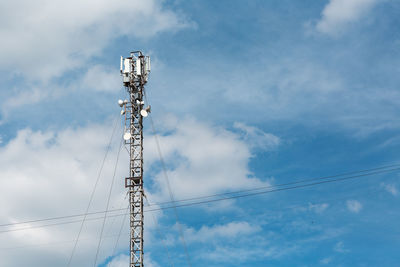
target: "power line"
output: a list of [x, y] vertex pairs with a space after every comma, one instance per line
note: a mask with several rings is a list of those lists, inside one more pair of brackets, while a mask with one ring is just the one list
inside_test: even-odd
[[[105, 233], [105, 235], [107, 235], [111, 232], [110, 231], [112, 231], [112, 226], [113, 226], [115, 222], [117, 217], [113, 217], [113, 219], [110, 224], [108, 231], [108, 232]], [[124, 205], [128, 195], [128, 191], [123, 198], [121, 202], [121, 205], [119, 206], [119, 210], [122, 210], [122, 208]], [[111, 210], [107, 210], [110, 212], [111, 212]], [[128, 208], [129, 210], [129, 207]]]
[[[68, 241], [64, 241], [47, 243], [43, 244], [30, 245], [14, 247], [6, 247], [0, 248], [0, 250], [19, 249], [21, 249], [29, 247], [43, 246], [57, 244], [74, 242], [74, 240], [70, 240]], [[298, 204], [296, 205], [292, 205], [284, 207], [279, 207], [279, 211], [281, 211], [284, 209], [292, 209], [298, 207], [300, 207], [304, 204]], [[129, 211], [129, 206], [126, 210], [125, 208], [126, 213], [122, 214], [114, 215], [113, 218], [124, 216], [124, 218], [129, 214], [128, 209]], [[344, 198], [340, 198], [335, 198], [330, 200], [330, 201], [334, 201], [346, 199], [348, 197]], [[324, 202], [314, 202], [312, 203], [313, 205], [326, 203], [326, 201], [322, 201]], [[117, 235], [106, 235], [105, 239], [106, 238], [108, 238], [117, 236]], [[80, 239], [83, 240], [94, 240], [91, 238], [87, 238], [85, 239]], [[121, 235], [122, 230], [118, 235], [118, 239]], [[98, 217], [100, 218], [95, 218], [95, 220], [100, 219], [103, 217]], [[114, 255], [115, 250], [114, 249], [112, 255]], [[371, 195], [372, 192], [367, 193]], [[129, 235], [129, 232], [125, 233]]]
[[[296, 189], [310, 187], [323, 184], [338, 182], [370, 176], [378, 174], [391, 172], [400, 171], [400, 168], [395, 168], [393, 169], [383, 170], [374, 172], [340, 178], [323, 181], [316, 182], [307, 184], [288, 187], [280, 188], [264, 191], [246, 194], [215, 199], [195, 202], [172, 206], [155, 208], [153, 209], [144, 210], [144, 212], [150, 212], [170, 209], [184, 207], [193, 206], [232, 199], [237, 199], [242, 198], [271, 193]], [[35, 228], [40, 228], [44, 227], [75, 223], [83, 221], [81, 220], [73, 220], [75, 221], [70, 221], [58, 223], [44, 225], [38, 226], [34, 226], [23, 228], [6, 230], [0, 231], [2, 233], [24, 230]], [[107, 216], [107, 218], [113, 217], [124, 216], [125, 212], [121, 214], [111, 215]], [[87, 219], [87, 221], [92, 220], [96, 220], [103, 219], [103, 217], [97, 217], [93, 218]]]
[[[175, 200], [175, 203], [180, 202], [184, 202], [201, 199], [215, 197], [219, 196], [236, 194], [245, 192], [249, 192], [256, 191], [264, 189], [269, 189], [284, 186], [298, 184], [306, 182], [322, 180], [344, 176], [346, 176], [354, 174], [368, 172], [378, 170], [386, 169], [394, 167], [399, 167], [400, 165], [400, 164], [392, 164], [394, 165], [390, 165], [374, 168], [362, 170], [349, 172], [328, 176], [313, 178], [306, 179], [285, 183], [275, 185], [271, 185], [241, 190], [229, 192], [215, 194], [203, 196], [193, 197], [180, 200]], [[157, 202], [150, 205], [151, 206], [160, 205], [171, 204], [170, 200], [165, 202]]]
[[115, 120], [115, 125], [112, 131], [112, 132], [103, 160], [101, 164], [97, 178], [91, 193], [90, 197], [86, 210], [84, 214], [84, 217], [81, 223], [79, 231], [76, 239], [70, 256], [68, 262], [67, 266], [69, 267], [71, 264], [77, 245], [78, 242], [83, 228], [84, 223], [88, 214], [96, 189], [101, 176], [102, 171], [105, 163], [105, 161], [111, 148], [111, 143], [117, 127], [118, 125], [119, 118], [117, 116]]
[[[151, 213], [153, 221], [154, 224], [156, 229], [157, 233], [160, 237], [161, 242], [163, 246], [166, 251], [167, 256], [171, 267], [174, 267], [174, 264], [170, 255], [168, 248], [163, 239], [162, 236], [159, 226], [157, 222], [153, 213]], [[145, 198], [148, 206], [150, 205], [150, 203], [146, 196]]]
[[[22, 249], [32, 247], [37, 247], [53, 245], [57, 245], [62, 244], [75, 242], [75, 239], [71, 240], [68, 240], [56, 242], [51, 242], [39, 244], [35, 244], [22, 246], [8, 247], [4, 247], [0, 248], [0, 250], [9, 250]], [[103, 239], [107, 239], [112, 238], [117, 236], [115, 235], [107, 235], [103, 237], [105, 238]], [[84, 238], [80, 240], [94, 240], [94, 238]], [[125, 233], [128, 234], [129, 234], [129, 232]]]
[[129, 213], [129, 209], [130, 205], [129, 204], [127, 209], [126, 207], [126, 211], [123, 218], [120, 228], [116, 242], [116, 243], [113, 250], [111, 255], [114, 255], [118, 245], [120, 238], [120, 237], [122, 233], [123, 227], [125, 223], [126, 219], [126, 217]]
[[247, 197], [265, 194], [295, 189], [308, 187], [323, 184], [336, 182], [359, 178], [372, 175], [377, 174], [395, 171], [400, 171], [400, 168], [395, 168], [395, 169], [373, 172], [375, 173], [370, 173], [358, 175], [335, 179], [332, 180], [322, 181], [312, 183], [303, 185], [299, 185], [290, 187], [274, 189], [271, 190], [252, 193], [241, 195], [228, 197], [197, 202], [184, 204], [173, 206], [157, 208], [158, 209], [145, 210], [148, 212], [160, 210], [164, 210], [179, 207], [183, 207], [203, 204], [232, 199], [242, 198]]
[[[388, 169], [392, 167], [400, 166], [400, 164], [393, 164], [380, 167], [355, 171], [329, 176], [314, 178], [299, 180], [291, 182], [274, 185], [270, 186], [256, 187], [251, 189], [235, 191], [217, 194], [196, 197], [178, 200], [175, 200], [173, 203], [177, 203], [190, 201], [194, 200], [203, 199], [219, 196], [236, 194], [261, 190], [264, 189], [271, 189], [284, 186], [298, 184], [310, 181], [316, 181], [321, 180], [353, 174], [369, 172], [377, 170], [383, 170]], [[42, 219], [31, 220], [20, 222], [1, 224], [0, 227], [5, 227], [19, 225], [24, 224], [41, 222], [48, 221], [59, 220], [71, 218], [75, 218], [84, 216], [100, 214], [104, 214], [106, 211], [98, 211], [96, 212], [89, 212], [81, 214], [69, 215], [63, 216], [53, 217]], [[147, 206], [157, 206], [162, 205], [171, 204], [171, 201], [165, 202], [151, 203]], [[126, 208], [120, 208], [118, 209], [113, 209], [107, 211], [112, 212], [122, 211]], [[377, 172], [372, 174], [378, 174]]]
[[111, 184], [109, 192], [107, 201], [106, 210], [104, 214], [104, 216], [99, 239], [95, 257], [94, 265], [92, 266], [96, 267], [99, 252], [103, 235], [104, 228], [107, 214], [108, 213], [109, 205], [111, 197], [115, 179], [120, 154], [123, 143], [123, 138], [121, 138], [121, 139], [118, 152], [117, 155], [116, 163], [115, 163], [113, 175]]

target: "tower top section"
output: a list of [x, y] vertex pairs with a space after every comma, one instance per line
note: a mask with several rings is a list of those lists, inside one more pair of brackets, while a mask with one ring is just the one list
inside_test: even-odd
[[151, 70], [150, 60], [150, 56], [144, 56], [141, 51], [135, 51], [130, 53], [130, 57], [124, 58], [121, 55], [120, 70], [121, 74], [123, 78], [123, 82], [124, 86], [128, 87], [134, 84], [136, 85], [138, 84], [143, 85], [147, 83], [148, 77]]

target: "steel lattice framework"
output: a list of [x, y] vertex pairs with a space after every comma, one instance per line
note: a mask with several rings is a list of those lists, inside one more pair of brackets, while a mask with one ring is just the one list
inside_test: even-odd
[[125, 187], [128, 188], [130, 212], [130, 267], [143, 267], [143, 236], [144, 228], [143, 199], [144, 195], [143, 188], [143, 119], [151, 109], [145, 109], [143, 100], [144, 92], [144, 86], [147, 82], [147, 78], [150, 71], [150, 62], [149, 57], [145, 56], [139, 51], [131, 52], [131, 56], [127, 58], [121, 58], [121, 70], [124, 85], [129, 95], [129, 100], [125, 100], [123, 104], [124, 110], [121, 112], [125, 114], [125, 125], [126, 131], [124, 135], [125, 142], [130, 148], [130, 173], [129, 177], [125, 178]]

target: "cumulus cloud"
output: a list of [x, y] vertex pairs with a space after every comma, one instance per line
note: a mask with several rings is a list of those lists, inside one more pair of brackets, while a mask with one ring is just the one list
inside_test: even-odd
[[[251, 157], [250, 147], [240, 139], [240, 135], [219, 127], [213, 127], [190, 118], [180, 120], [169, 119], [168, 122], [160, 127], [163, 131], [159, 137], [160, 145], [168, 167], [168, 175], [171, 186], [177, 199], [213, 194], [224, 191], [230, 191], [269, 185], [268, 181], [262, 181], [253, 175], [249, 169], [248, 164]], [[147, 151], [145, 162], [146, 168], [151, 168], [153, 164], [159, 164], [155, 139], [149, 135], [144, 143]], [[156, 173], [155, 176], [157, 186], [153, 192], [157, 194], [157, 200], [164, 200], [169, 198], [166, 184], [163, 173]]]
[[34, 2], [25, 0], [2, 1], [0, 5], [0, 34], [2, 38], [2, 47], [0, 54], [2, 59], [0, 68], [22, 74], [30, 78], [35, 78], [47, 79], [53, 76], [60, 76], [64, 71], [81, 66], [91, 57], [98, 53], [114, 39], [121, 36], [135, 36], [139, 38], [148, 38], [162, 31], [180, 29], [189, 25], [184, 19], [173, 12], [164, 8], [162, 1], [156, 0], [143, 1], [135, 0], [131, 1], [125, 0], [112, 1], [104, 0], [86, 0], [60, 1], [42, 0]]
[[[0, 34], [2, 38], [2, 43], [0, 68], [6, 80], [13, 76], [18, 78], [18, 85], [8, 88], [9, 92], [0, 99], [3, 122], [7, 120], [8, 115], [16, 108], [26, 104], [35, 104], [45, 100], [56, 99], [71, 93], [81, 88], [107, 92], [120, 88], [118, 70], [111, 71], [106, 67], [93, 62], [95, 57], [100, 53], [113, 41], [119, 38], [142, 40], [150, 38], [161, 32], [169, 31], [174, 32], [184, 28], [190, 27], [194, 24], [188, 21], [182, 13], [178, 14], [164, 6], [164, 0], [151, 0], [147, 1], [133, 0], [119, 0], [115, 1], [103, 0], [74, 0], [70, 1], [56, 0], [41, 0], [33, 2], [26, 0], [0, 1]], [[59, 78], [74, 78], [74, 82], [64, 80], [60, 83]]]
[[376, 0], [330, 0], [323, 10], [321, 20], [316, 24], [316, 28], [319, 32], [324, 33], [330, 35], [336, 35], [342, 31], [346, 25], [352, 22], [359, 20], [362, 16], [366, 15], [373, 6], [379, 2]]
[[357, 213], [360, 212], [363, 206], [362, 205], [359, 201], [355, 200], [348, 200], [346, 203], [348, 210], [353, 213]]
[[[2, 211], [0, 218], [1, 223], [11, 223], [26, 220], [72, 214], [80, 214], [84, 210], [99, 170], [111, 129], [106, 125], [89, 125], [81, 128], [59, 130], [37, 131], [26, 129], [19, 131], [15, 137], [0, 147], [0, 207]], [[268, 184], [252, 176], [248, 168], [248, 162], [251, 156], [250, 148], [237, 134], [219, 127], [214, 127], [189, 118], [184, 120], [172, 120], [164, 126], [160, 140], [169, 171], [173, 191], [177, 199], [189, 196], [204, 195]], [[4, 233], [0, 236], [0, 247], [5, 248], [25, 247], [25, 257], [17, 257], [19, 250], [11, 250], [1, 260], [7, 266], [21, 266], [29, 264], [36, 266], [60, 266], [66, 262], [79, 226], [76, 222], [55, 227], [33, 228], [22, 231], [15, 231]], [[145, 148], [146, 177], [154, 182], [154, 188], [148, 186], [152, 184], [148, 179], [146, 190], [151, 200], [169, 200], [162, 175], [157, 167], [158, 157], [152, 136], [146, 135]], [[92, 264], [100, 228], [99, 220], [89, 220], [86, 224], [73, 262], [74, 266], [88, 266]], [[105, 210], [105, 197], [109, 191], [121, 131], [117, 131], [110, 154], [106, 161], [91, 211]], [[215, 235], [228, 238], [243, 233], [254, 233], [260, 229], [245, 222], [233, 222], [226, 225], [219, 225], [212, 227], [204, 227], [192, 232], [192, 240], [201, 240], [201, 235], [211, 232]], [[126, 177], [128, 154], [122, 152], [111, 201], [111, 208], [120, 208], [124, 205], [125, 190], [122, 177]], [[105, 260], [109, 252], [113, 250], [122, 218], [118, 216], [115, 222], [107, 220], [105, 235], [100, 252], [100, 262]], [[146, 218], [146, 244], [151, 247], [154, 222]], [[42, 223], [32, 223], [6, 228], [10, 230], [41, 225]], [[128, 235], [124, 235], [119, 243], [118, 250], [126, 249], [126, 239]], [[123, 264], [125, 257], [121, 256], [111, 264]], [[155, 213], [156, 222], [163, 213]], [[36, 245], [42, 245], [39, 252]], [[149, 167], [156, 167], [154, 171]]]
[[[93, 125], [83, 128], [41, 132], [28, 129], [19, 131], [16, 137], [0, 148], [0, 206], [2, 210], [0, 217], [1, 223], [12, 223], [27, 220], [81, 213], [85, 208], [103, 156], [110, 131], [109, 127], [98, 125]], [[14, 230], [0, 235], [0, 246], [4, 248], [17, 247], [24, 247], [24, 257], [16, 257], [20, 250], [10, 250], [2, 259], [6, 266], [22, 266], [28, 264], [39, 266], [61, 266], [67, 259], [65, 254], [71, 251], [74, 237], [76, 238], [78, 223], [71, 223], [53, 227], [35, 228], [44, 222], [12, 226], [2, 230]], [[97, 241], [99, 227], [98, 220], [89, 220], [84, 229], [73, 264], [77, 266], [88, 266], [94, 260], [93, 248]], [[91, 210], [104, 210], [105, 206], [104, 196], [110, 185], [112, 173], [112, 167], [115, 161], [115, 145], [106, 161], [99, 186]], [[107, 221], [106, 237], [102, 247], [112, 251], [115, 238], [109, 237], [118, 231], [119, 223], [112, 225]], [[124, 195], [121, 178], [118, 182], [111, 202], [113, 207], [119, 207]], [[124, 172], [119, 167], [118, 176], [123, 178]], [[16, 229], [34, 227], [20, 232]]]

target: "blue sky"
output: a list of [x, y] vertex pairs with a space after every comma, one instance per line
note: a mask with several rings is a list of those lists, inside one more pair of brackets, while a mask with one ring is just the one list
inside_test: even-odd
[[[373, 168], [398, 162], [398, 150], [400, 145], [399, 100], [400, 59], [399, 2], [394, 0], [248, 1], [164, 1], [158, 0], [144, 1], [55, 1], [43, 0], [39, 4], [20, 0], [0, 3], [0, 30], [2, 41], [0, 72], [0, 222], [6, 223], [81, 213], [85, 210], [115, 119], [119, 114], [118, 99], [126, 97], [119, 75], [119, 57], [139, 49], [152, 57], [152, 72], [146, 89], [176, 199], [180, 199], [285, 183], [303, 179]], [[397, 250], [400, 233], [396, 223], [400, 217], [396, 207], [399, 203], [399, 173], [392, 172], [346, 181], [240, 199], [177, 209], [193, 266], [230, 266], [241, 264], [248, 266], [396, 266], [400, 260]], [[62, 266], [66, 263], [80, 224], [54, 226], [0, 234], [0, 251], [4, 266]], [[146, 266], [168, 266], [169, 262], [161, 240], [165, 243], [176, 266], [187, 266], [174, 215], [171, 209], [146, 214]], [[145, 170], [146, 190], [151, 202], [167, 201], [168, 196], [149, 121], [145, 121]], [[100, 252], [100, 266], [126, 266], [128, 249], [127, 234], [123, 236], [112, 254], [122, 217], [107, 220], [105, 237]], [[94, 220], [86, 223], [73, 266], [88, 266], [93, 263], [101, 222]], [[91, 210], [104, 210], [122, 129], [118, 128]], [[127, 155], [123, 155], [119, 162], [112, 200], [112, 208], [119, 208], [124, 202], [123, 178], [127, 172]], [[157, 235], [157, 224], [163, 235]]]

